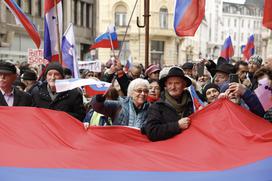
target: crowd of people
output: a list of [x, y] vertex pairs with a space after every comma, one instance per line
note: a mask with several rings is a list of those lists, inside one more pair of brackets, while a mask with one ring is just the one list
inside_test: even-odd
[[[138, 128], [152, 141], [156, 141], [168, 139], [180, 133], [184, 130], [189, 128], [190, 124], [190, 115], [221, 98], [228, 99], [246, 109], [272, 123], [272, 104], [269, 109], [265, 109], [254, 91], [265, 81], [267, 84], [266, 88], [271, 91], [267, 98], [272, 98], [272, 58], [269, 58], [264, 61], [260, 56], [254, 55], [247, 61], [233, 61], [229, 62], [220, 56], [216, 61], [204, 59], [197, 63], [192, 62], [187, 62], [182, 65], [177, 65], [160, 67], [159, 65], [152, 64], [144, 69], [141, 64], [134, 64], [127, 70], [118, 60], [114, 61], [109, 61], [103, 69], [99, 73], [88, 70], [80, 70], [81, 78], [99, 80], [113, 83], [105, 94], [89, 97], [83, 87], [58, 93], [56, 90], [56, 80], [72, 78], [72, 74], [70, 70], [62, 67], [59, 63], [53, 62], [45, 66], [42, 73], [34, 66], [23, 63], [19, 65], [15, 65], [10, 62], [0, 60], [0, 106], [30, 106], [44, 108], [66, 112], [82, 122], [86, 130], [90, 126], [120, 125]], [[196, 106], [192, 97], [192, 87], [203, 104], [200, 106]]]

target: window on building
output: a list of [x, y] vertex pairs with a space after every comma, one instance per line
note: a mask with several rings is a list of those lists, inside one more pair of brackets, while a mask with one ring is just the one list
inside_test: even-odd
[[162, 65], [163, 63], [164, 47], [164, 41], [151, 41], [151, 64], [157, 64]]
[[[119, 43], [118, 49], [115, 50], [120, 50], [122, 46], [122, 50], [120, 54], [120, 60], [123, 65], [125, 65], [127, 60], [128, 60], [130, 55], [131, 55], [131, 52], [129, 46], [129, 41], [123, 41], [125, 42], [119, 41], [118, 40], [118, 45]], [[123, 42], [123, 46], [122, 44]]]
[[168, 10], [165, 8], [161, 8], [160, 11], [160, 28], [165, 29], [169, 28], [168, 27]]
[[223, 42], [224, 38], [224, 32], [222, 32], [221, 35], [221, 39]]
[[126, 20], [127, 12], [126, 8], [122, 5], [120, 5], [116, 7], [115, 12], [115, 26], [117, 26], [121, 27], [126, 26]]
[[241, 26], [243, 29], [244, 25], [244, 20], [242, 18], [241, 22]]
[[37, 14], [36, 15], [40, 17], [42, 17], [42, 5], [43, 7], [42, 2], [41, 0], [38, 0], [36, 6], [37, 4], [37, 12], [36, 10]]
[[236, 32], [234, 32], [234, 41], [236, 41]]
[[92, 16], [93, 9], [92, 11], [93, 6], [92, 5], [87, 3], [86, 8], [86, 27], [91, 28], [92, 26], [92, 22], [93, 14]]
[[25, 0], [21, 2], [21, 6], [23, 10], [26, 14], [31, 14], [31, 0]]
[[228, 21], [228, 25], [229, 27], [231, 23], [231, 19], [229, 17]]
[[84, 26], [84, 2], [80, 2], [80, 25], [83, 26]]
[[237, 27], [237, 19], [234, 19], [234, 27]]
[[248, 20], [248, 28], [250, 28], [250, 20]]
[[73, 21], [74, 25], [77, 25], [78, 24], [77, 17], [78, 16], [77, 13], [77, 7], [78, 3], [77, 5], [77, 0], [73, 0], [72, 3], [72, 9], [73, 7], [72, 16], [73, 14], [72, 18], [73, 16]]

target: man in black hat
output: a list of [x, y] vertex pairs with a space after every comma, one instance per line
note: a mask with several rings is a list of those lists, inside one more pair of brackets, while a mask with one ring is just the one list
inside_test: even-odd
[[235, 69], [233, 65], [227, 63], [223, 63], [219, 65], [218, 65], [216, 69], [216, 73], [214, 79], [214, 83], [218, 85], [218, 87], [219, 85], [221, 92], [223, 88], [224, 90], [224, 87], [228, 85], [229, 81], [229, 74], [234, 73], [235, 73]]
[[192, 78], [195, 78], [193, 76], [193, 72], [194, 64], [191, 62], [187, 62], [183, 64], [182, 67], [183, 70], [185, 74], [186, 75]]
[[185, 89], [185, 88], [190, 86], [192, 82], [189, 78], [185, 76], [183, 70], [178, 67], [172, 67], [169, 71], [166, 76], [164, 76], [159, 80], [160, 86], [165, 89], [161, 96], [160, 100], [152, 104], [148, 111], [148, 115], [146, 123], [141, 130], [143, 134], [146, 134], [151, 141], [155, 141], [164, 140], [172, 137], [180, 133], [184, 130], [188, 128], [190, 124], [190, 120], [188, 116], [193, 113], [193, 103], [189, 91]]
[[32, 70], [28, 69], [26, 70], [25, 70], [23, 74], [21, 76], [21, 82], [26, 86], [24, 90], [24, 91], [30, 93], [30, 95], [34, 87], [38, 84], [37, 77], [36, 73]]
[[59, 63], [55, 62], [53, 62], [48, 65], [44, 74], [45, 78], [46, 81], [41, 84], [42, 85], [37, 86], [33, 89], [32, 94], [34, 105], [34, 106], [44, 108], [62, 111], [66, 112], [78, 119], [82, 121], [84, 121], [83, 120], [85, 116], [85, 110], [83, 104], [83, 97], [81, 92], [77, 89], [75, 89], [58, 93], [56, 92], [56, 88], [55, 81], [64, 78], [64, 72], [62, 67]]
[[8, 62], [5, 62], [1, 61], [0, 64], [0, 106], [31, 106], [32, 104], [32, 99], [30, 95], [12, 86], [17, 77], [16, 72], [16, 66]]

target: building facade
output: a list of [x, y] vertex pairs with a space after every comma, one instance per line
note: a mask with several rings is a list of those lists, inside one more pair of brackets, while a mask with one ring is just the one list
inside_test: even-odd
[[[92, 42], [95, 36], [96, 28], [96, 0], [66, 0], [62, 1], [63, 5], [63, 30], [65, 30], [71, 21], [74, 25], [75, 37], [77, 48], [77, 52], [78, 59], [84, 59], [88, 55], [89, 49], [88, 51], [89, 46]], [[27, 61], [28, 48], [36, 48], [30, 37], [28, 35], [24, 28], [20, 25], [16, 24], [14, 17], [3, 2], [4, 1], [0, 1], [0, 59], [11, 59], [15, 61]], [[45, 0], [16, 0], [17, 4], [21, 7], [24, 12], [37, 28], [42, 40], [40, 48], [43, 49], [44, 25], [44, 10], [43, 5]]]
[[[164, 65], [181, 64], [187, 61], [198, 60], [200, 56], [205, 56], [206, 52], [207, 40], [206, 41], [207, 23], [205, 19], [194, 37], [189, 37], [183, 38], [179, 37], [175, 34], [173, 26], [174, 10], [174, 0], [150, 0], [150, 28], [149, 32], [150, 36], [149, 47], [149, 63]], [[124, 42], [123, 41], [128, 23], [134, 7], [134, 1], [124, 0], [104, 0], [97, 3], [98, 8], [97, 35], [101, 34], [105, 32], [109, 24], [115, 24], [120, 44], [123, 43], [120, 59], [123, 64], [131, 56], [133, 63], [140, 63], [144, 64], [145, 50], [145, 29], [137, 27], [137, 17], [139, 17], [139, 24], [143, 26], [144, 20], [143, 21], [144, 3], [140, 1], [136, 4], [136, 8], [131, 20], [131, 22], [128, 27], [128, 31]], [[109, 49], [97, 49], [96, 51], [99, 60], [103, 62], [107, 61], [112, 54], [118, 55], [120, 50], [115, 50], [114, 53]]]
[[241, 4], [227, 3], [223, 2], [223, 27], [221, 33], [221, 41], [223, 42], [227, 36], [231, 35], [235, 53], [234, 58], [238, 59], [242, 58], [242, 46], [246, 44], [250, 35], [254, 34], [255, 54], [262, 55], [260, 56], [265, 56], [263, 50], [264, 45], [263, 38], [264, 33], [269, 31], [262, 26], [262, 19], [263, 9], [253, 4]]

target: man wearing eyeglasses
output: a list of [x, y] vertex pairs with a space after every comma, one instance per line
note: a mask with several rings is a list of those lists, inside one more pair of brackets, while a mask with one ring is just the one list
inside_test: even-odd
[[159, 82], [161, 87], [164, 88], [164, 92], [162, 92], [161, 99], [151, 105], [149, 109], [147, 118], [146, 123], [141, 130], [143, 134], [146, 134], [148, 138], [152, 141], [156, 141], [163, 140], [170, 138], [180, 133], [184, 130], [188, 128], [190, 124], [190, 120], [188, 116], [193, 113], [193, 103], [189, 91], [185, 89], [185, 88], [190, 86], [192, 82], [189, 78], [185, 76], [183, 70], [178, 67], [171, 67], [167, 75], [160, 79]]

